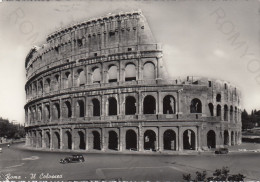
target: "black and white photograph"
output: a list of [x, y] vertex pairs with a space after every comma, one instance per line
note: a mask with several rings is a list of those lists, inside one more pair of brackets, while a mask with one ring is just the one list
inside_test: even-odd
[[109, 181], [114, 182], [149, 181], [260, 181], [260, 0], [96, 0], [77, 1], [39, 0], [31, 1], [21, 0], [0, 0], [0, 182], [66, 182]]

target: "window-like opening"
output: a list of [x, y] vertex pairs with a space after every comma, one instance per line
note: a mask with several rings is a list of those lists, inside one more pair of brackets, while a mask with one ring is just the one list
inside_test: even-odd
[[49, 105], [45, 105], [45, 117], [46, 119], [50, 119], [50, 109]]
[[127, 98], [126, 96], [125, 107], [125, 114], [128, 115], [132, 115], [136, 114], [136, 99], [134, 97], [130, 96], [128, 96]]
[[211, 87], [212, 86], [212, 82], [210, 81], [208, 81], [208, 87]]
[[234, 107], [230, 106], [230, 121], [233, 121], [233, 108]]
[[60, 149], [60, 134], [57, 132], [54, 133], [53, 142], [53, 148], [56, 149]]
[[39, 132], [38, 139], [37, 138], [38, 143], [38, 147], [41, 148], [42, 148], [42, 132]]
[[50, 92], [50, 85], [51, 81], [50, 78], [47, 78], [45, 82], [45, 92], [48, 93]]
[[221, 102], [221, 94], [217, 94], [216, 99], [217, 102]]
[[217, 116], [221, 116], [221, 106], [219, 105], [217, 105]]
[[117, 102], [115, 98], [111, 97], [108, 99], [108, 113], [109, 111], [108, 115], [110, 116], [113, 115], [117, 115]]
[[226, 104], [224, 107], [224, 120], [227, 121], [228, 121], [228, 106]]
[[128, 51], [132, 51], [132, 48], [128, 48]]
[[183, 149], [188, 150], [195, 150], [195, 132], [189, 129], [187, 131], [186, 129], [184, 133], [183, 134]]
[[101, 150], [100, 143], [101, 139], [100, 141], [100, 136], [99, 132], [95, 131], [92, 132], [93, 136], [93, 149], [100, 150]]
[[65, 74], [64, 87], [64, 88], [68, 88], [71, 87], [72, 82], [71, 77], [71, 76], [70, 72], [66, 72]]
[[64, 116], [66, 118], [71, 118], [72, 114], [72, 112], [71, 105], [69, 101], [65, 101], [65, 105]]
[[42, 79], [39, 83], [39, 87], [38, 90], [39, 94], [43, 93], [43, 84]]
[[164, 133], [163, 138], [164, 150], [176, 150], [176, 135], [174, 131], [172, 130], [166, 130]]
[[98, 67], [94, 68], [93, 68], [92, 72], [93, 70], [92, 79], [93, 83], [100, 83], [101, 81], [101, 77], [100, 68], [96, 68]]
[[155, 114], [156, 112], [156, 102], [154, 97], [149, 95], [144, 98], [143, 109], [144, 114]]
[[125, 81], [129, 81], [136, 80], [136, 68], [134, 64], [127, 64], [125, 68]]
[[212, 130], [210, 130], [207, 134], [207, 145], [209, 149], [214, 148], [216, 148], [216, 135], [214, 131]]
[[175, 98], [172, 96], [168, 95], [164, 97], [163, 102], [163, 114], [175, 114]]
[[63, 141], [64, 145], [64, 149], [72, 149], [72, 136], [70, 132], [68, 131], [65, 132], [64, 143]]
[[214, 116], [214, 107], [212, 103], [210, 103], [208, 104], [210, 115], [210, 116]]
[[55, 81], [54, 90], [58, 90], [59, 88], [59, 75], [55, 75]]
[[202, 113], [202, 104], [200, 100], [196, 98], [191, 101], [190, 110], [191, 113]]
[[148, 62], [144, 64], [143, 75], [144, 80], [151, 80], [156, 78], [155, 69], [155, 67], [153, 63], [149, 62]]
[[224, 87], [226, 91], [227, 88], [227, 84], [225, 82]]
[[50, 133], [48, 132], [46, 132], [46, 148], [50, 148]]
[[129, 150], [137, 150], [137, 135], [135, 131], [133, 130], [127, 130], [126, 135], [126, 149]]
[[233, 146], [235, 144], [234, 139], [234, 132], [232, 130], [231, 135], [231, 145]]
[[234, 118], [235, 121], [237, 121], [237, 107], [235, 107]]
[[77, 102], [77, 116], [80, 117], [84, 117], [85, 114], [84, 109], [85, 111], [84, 106], [84, 101], [80, 100]]
[[81, 69], [77, 71], [78, 75], [77, 82], [77, 86], [80, 86], [85, 84], [86, 82], [85, 72]]
[[156, 136], [155, 132], [151, 130], [147, 130], [146, 132], [145, 130], [144, 137], [144, 150], [149, 150], [156, 151]]
[[42, 107], [40, 105], [38, 108], [38, 120], [41, 121], [42, 119]]
[[55, 103], [53, 106], [53, 117], [52, 115], [53, 119], [59, 119], [60, 117], [60, 108], [58, 103]]
[[55, 48], [56, 53], [60, 54], [59, 53], [59, 49], [60, 48], [56, 47]]
[[110, 37], [115, 35], [115, 32], [111, 31], [110, 30], [109, 35]]
[[118, 150], [118, 136], [116, 132], [114, 131], [109, 131], [108, 144], [108, 148], [112, 150]]
[[84, 150], [86, 149], [85, 136], [83, 132], [81, 131], [78, 132], [79, 138], [79, 149]]
[[98, 99], [94, 99], [92, 100], [93, 108], [93, 116], [100, 116], [100, 103]]
[[97, 57], [97, 53], [94, 53], [94, 57]]
[[82, 39], [78, 39], [77, 41], [78, 47], [81, 47], [82, 45]]
[[118, 72], [117, 74], [118, 70], [117, 72], [117, 66], [113, 65], [114, 66], [110, 66], [108, 72], [108, 81], [109, 83], [113, 82], [117, 82], [118, 79], [117, 78]]
[[227, 130], [225, 130], [224, 133], [224, 145], [228, 145], [229, 143], [229, 134]]

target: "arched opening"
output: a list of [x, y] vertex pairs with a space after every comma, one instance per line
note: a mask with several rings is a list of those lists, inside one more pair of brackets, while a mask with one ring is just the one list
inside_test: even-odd
[[117, 82], [118, 78], [117, 77], [118, 74], [117, 67], [118, 66], [112, 65], [109, 67], [108, 74], [108, 81], [109, 83], [113, 82]]
[[216, 135], [214, 131], [213, 130], [209, 130], [211, 131], [208, 131], [207, 136], [207, 145], [209, 149], [214, 148], [216, 148]]
[[93, 116], [100, 116], [100, 103], [98, 99], [94, 98], [93, 100], [92, 98], [93, 112]]
[[48, 132], [46, 132], [46, 148], [50, 148], [50, 133]]
[[59, 77], [60, 79], [59, 75], [55, 75], [55, 82], [54, 89], [55, 91], [59, 90], [59, 84], [60, 82]]
[[227, 130], [225, 130], [224, 133], [224, 145], [228, 145], [229, 143], [229, 134]]
[[99, 132], [95, 131], [92, 132], [93, 136], [93, 149], [100, 150], [101, 150], [100, 142], [101, 140], [100, 141], [100, 136]]
[[64, 103], [65, 107], [64, 111], [63, 114], [64, 112], [64, 117], [67, 118], [71, 118], [72, 114], [72, 112], [71, 105], [69, 101], [65, 101]]
[[170, 130], [166, 130], [164, 133], [163, 138], [164, 150], [176, 150], [176, 135], [174, 131], [169, 129]]
[[79, 149], [84, 150], [86, 149], [85, 136], [83, 132], [81, 131], [78, 132], [79, 138]]
[[66, 131], [65, 134], [65, 139], [64, 137], [65, 141], [63, 142], [64, 144], [64, 149], [72, 149], [72, 136], [70, 132], [68, 131]]
[[217, 105], [217, 116], [221, 116], [221, 106], [219, 105]]
[[208, 104], [210, 115], [210, 116], [214, 116], [214, 110], [213, 112], [214, 108], [214, 107], [212, 103], [210, 103]]
[[42, 119], [42, 107], [40, 105], [38, 108], [38, 120], [41, 121]]
[[195, 150], [195, 132], [189, 129], [187, 130], [185, 130], [183, 134], [183, 149], [188, 150]]
[[156, 102], [154, 97], [150, 95], [149, 95], [144, 98], [143, 109], [144, 114], [155, 114], [156, 112]]
[[113, 115], [117, 115], [117, 102], [115, 98], [114, 97], [110, 97], [108, 100], [108, 114], [109, 116]]
[[38, 89], [38, 93], [41, 94], [43, 93], [43, 84], [42, 80], [40, 81], [39, 82]]
[[81, 69], [80, 69], [77, 71], [78, 75], [77, 82], [77, 86], [80, 86], [85, 84], [86, 82], [85, 72]]
[[112, 150], [118, 150], [118, 136], [116, 132], [114, 131], [109, 131], [108, 144], [108, 148]]
[[60, 108], [58, 103], [55, 103], [53, 106], [53, 117], [52, 115], [53, 119], [59, 119], [60, 117]]
[[200, 100], [196, 98], [191, 101], [190, 110], [191, 113], [202, 113], [202, 104]]
[[92, 82], [95, 83], [100, 83], [101, 81], [101, 73], [100, 68], [96, 67], [92, 69], [93, 73], [92, 74]]
[[163, 114], [175, 114], [175, 98], [172, 96], [168, 95], [164, 97], [163, 102]]
[[129, 150], [137, 150], [137, 135], [135, 131], [133, 130], [127, 130], [126, 135], [126, 149]]
[[234, 107], [230, 106], [230, 121], [233, 121], [233, 108]]
[[77, 112], [77, 116], [80, 117], [84, 117], [85, 116], [85, 112], [84, 101], [82, 100], [78, 100], [77, 103], [77, 109], [76, 107]]
[[58, 132], [54, 132], [53, 143], [53, 148], [56, 149], [60, 149], [60, 134]]
[[224, 105], [224, 120], [227, 121], [228, 121], [228, 106], [226, 105]]
[[234, 141], [234, 133], [235, 132], [231, 131], [231, 145], [233, 146], [235, 144]]
[[72, 80], [70, 72], [66, 72], [65, 74], [64, 87], [65, 88], [70, 88], [72, 84]]
[[130, 96], [128, 96], [127, 98], [126, 96], [125, 107], [125, 114], [128, 115], [135, 115], [136, 113], [136, 99], [134, 97]]
[[221, 94], [217, 94], [216, 98], [216, 102], [221, 102]]
[[45, 119], [50, 119], [50, 106], [49, 105], [45, 105]]
[[39, 132], [38, 139], [38, 147], [41, 148], [42, 148], [42, 132]]
[[127, 64], [125, 68], [125, 81], [129, 81], [136, 80], [136, 68], [134, 64]]
[[156, 149], [156, 133], [152, 130], [147, 130], [146, 132], [145, 130], [144, 137], [144, 150], [150, 150], [155, 151]]
[[235, 107], [234, 118], [235, 122], [237, 122], [237, 107]]
[[143, 75], [144, 80], [152, 80], [156, 78], [155, 69], [155, 67], [153, 63], [152, 62], [148, 62], [144, 64]]
[[50, 92], [50, 85], [51, 81], [50, 78], [47, 78], [45, 81], [45, 92], [48, 93]]

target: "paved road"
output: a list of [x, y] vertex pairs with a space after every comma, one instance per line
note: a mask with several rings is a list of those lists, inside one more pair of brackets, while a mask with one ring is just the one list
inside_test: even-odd
[[127, 180], [182, 180], [182, 174], [187, 173], [195, 174], [196, 171], [208, 170], [207, 171], [209, 175], [217, 168], [222, 168], [223, 166], [227, 166], [231, 169], [231, 173], [243, 173], [247, 178], [247, 180], [260, 180], [260, 165], [259, 161], [260, 157], [260, 153], [231, 153], [227, 155], [216, 155], [212, 154], [194, 155], [175, 155], [170, 156], [148, 155], [126, 155], [104, 154], [83, 154], [86, 160], [84, 163], [62, 164], [59, 163], [59, 159], [69, 155], [66, 153], [62, 153], [34, 151], [24, 150], [20, 148], [21, 144], [18, 145], [13, 145], [8, 149], [5, 145], [3, 148], [3, 153], [0, 153], [0, 181], [3, 180], [3, 176], [8, 177], [13, 180], [31, 180], [35, 178], [37, 180], [60, 180], [74, 180], [101, 179], [112, 180], [116, 179]]

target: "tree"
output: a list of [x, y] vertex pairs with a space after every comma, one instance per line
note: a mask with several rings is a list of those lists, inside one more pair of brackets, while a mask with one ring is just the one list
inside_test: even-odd
[[0, 137], [12, 138], [17, 139], [25, 136], [25, 134], [24, 127], [20, 125], [14, 124], [9, 122], [9, 120], [7, 119], [0, 118]]

